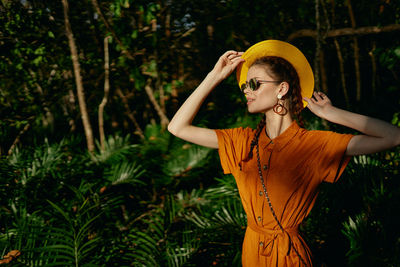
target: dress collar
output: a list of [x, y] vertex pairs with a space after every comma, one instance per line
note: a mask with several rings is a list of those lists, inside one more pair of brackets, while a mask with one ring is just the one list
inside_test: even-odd
[[289, 127], [282, 133], [278, 136], [271, 140], [267, 135], [266, 133], [265, 126], [264, 126], [259, 138], [260, 144], [261, 147], [265, 147], [271, 143], [274, 147], [280, 151], [295, 137], [298, 132], [300, 128], [297, 123], [296, 121], [293, 121]]

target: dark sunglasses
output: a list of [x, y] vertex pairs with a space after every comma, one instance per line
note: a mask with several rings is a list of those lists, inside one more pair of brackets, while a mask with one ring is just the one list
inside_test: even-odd
[[240, 88], [240, 89], [243, 93], [245, 89], [248, 88], [252, 91], [254, 91], [258, 90], [261, 84], [264, 83], [279, 83], [282, 81], [274, 81], [258, 80], [255, 78], [254, 78], [247, 81], [245, 82], [247, 83], [243, 83]]

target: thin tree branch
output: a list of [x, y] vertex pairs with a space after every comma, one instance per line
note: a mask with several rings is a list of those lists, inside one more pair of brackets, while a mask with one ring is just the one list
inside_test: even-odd
[[146, 84], [145, 86], [145, 90], [148, 96], [150, 101], [155, 109], [160, 118], [162, 128], [165, 129], [169, 123], [169, 119], [166, 116], [162, 110], [155, 97], [154, 94], [153, 90], [150, 85], [151, 83], [151, 79], [148, 79]]
[[370, 52], [368, 53], [371, 59], [372, 75], [372, 97], [375, 98], [376, 94], [376, 84], [377, 70], [377, 66], [375, 57], [374, 53], [376, 49], [376, 43], [374, 40], [372, 43], [372, 48]]
[[79, 63], [77, 49], [74, 38], [68, 15], [68, 9], [69, 9], [67, 0], [61, 0], [63, 5], [65, 29], [70, 49], [74, 72], [79, 104], [81, 115], [82, 120], [87, 143], [88, 150], [90, 153], [94, 151], [94, 145], [92, 128], [89, 120], [89, 116], [87, 111], [84, 93], [84, 89], [80, 72], [80, 65]]
[[99, 106], [98, 117], [99, 128], [100, 142], [101, 149], [103, 152], [105, 144], [104, 119], [103, 115], [105, 106], [107, 104], [110, 87], [109, 80], [109, 59], [108, 42], [110, 38], [105, 36], [104, 41], [104, 67], [105, 71], [104, 90], [104, 95], [102, 100]]
[[132, 122], [134, 125], [136, 129], [136, 134], [138, 134], [142, 140], [146, 138], [145, 137], [143, 131], [138, 123], [131, 110], [130, 109], [127, 98], [122, 92], [119, 88], [116, 91], [116, 92], [120, 97], [123, 103], [126, 110], [126, 112], [125, 113]]
[[11, 154], [16, 146], [20, 141], [21, 136], [26, 132], [27, 132], [30, 127], [31, 126], [30, 121], [34, 119], [34, 117], [32, 116], [28, 118], [28, 122], [24, 127], [18, 134], [13, 143], [9, 149], [7, 155], [11, 155]]
[[[383, 27], [374, 26], [355, 28], [357, 29], [349, 28], [345, 28], [330, 30], [326, 33], [326, 38], [330, 38], [342, 36], [349, 36], [356, 35], [360, 36], [364, 35], [377, 34], [391, 32], [396, 31], [400, 31], [400, 24], [390, 24], [392, 25], [381, 26]], [[298, 38], [308, 37], [317, 38], [317, 31], [312, 29], [301, 29], [289, 35], [286, 41], [292, 41]]]
[[121, 49], [121, 53], [127, 56], [128, 59], [133, 60], [134, 60], [134, 57], [138, 55], [144, 54], [144, 52], [143, 50], [137, 51], [137, 52], [133, 54], [129, 52], [126, 48], [126, 47], [118, 37], [117, 35], [108, 21], [105, 17], [101, 10], [97, 0], [92, 0], [92, 4], [96, 11], [98, 13], [100, 18], [103, 22], [108, 31], [110, 32], [115, 40], [119, 45]]

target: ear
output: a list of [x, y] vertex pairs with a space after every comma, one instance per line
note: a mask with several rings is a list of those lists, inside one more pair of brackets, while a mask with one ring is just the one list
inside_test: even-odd
[[288, 83], [284, 81], [285, 82], [281, 82], [281, 84], [279, 86], [278, 93], [282, 95], [282, 96], [284, 100], [286, 96], [287, 98], [287, 94], [289, 90], [289, 85]]

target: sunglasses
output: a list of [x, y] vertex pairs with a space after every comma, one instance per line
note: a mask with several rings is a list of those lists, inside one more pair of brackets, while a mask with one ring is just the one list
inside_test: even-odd
[[261, 84], [266, 83], [279, 83], [282, 81], [274, 81], [258, 80], [255, 78], [254, 78], [247, 81], [241, 85], [240, 89], [243, 93], [245, 89], [248, 88], [252, 91], [254, 91], [258, 90]]

